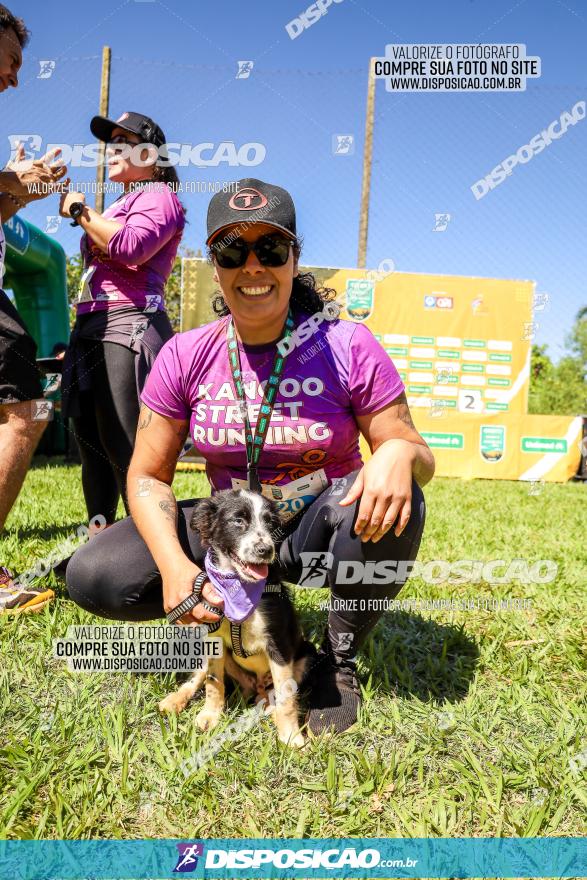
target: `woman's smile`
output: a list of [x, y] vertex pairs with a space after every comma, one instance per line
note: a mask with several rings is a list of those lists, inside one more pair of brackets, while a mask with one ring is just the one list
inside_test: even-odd
[[275, 284], [265, 284], [263, 285], [257, 284], [255, 285], [242, 285], [235, 287], [240, 294], [248, 299], [252, 298], [259, 299], [268, 299], [275, 290]]

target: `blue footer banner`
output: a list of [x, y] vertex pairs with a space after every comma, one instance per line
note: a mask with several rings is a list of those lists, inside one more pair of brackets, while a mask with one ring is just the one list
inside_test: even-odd
[[190, 874], [195, 878], [305, 878], [462, 878], [578, 878], [587, 876], [587, 838], [440, 838], [418, 839], [378, 838], [316, 839], [245, 839], [171, 840], [0, 841], [0, 877], [12, 880], [150, 880]]

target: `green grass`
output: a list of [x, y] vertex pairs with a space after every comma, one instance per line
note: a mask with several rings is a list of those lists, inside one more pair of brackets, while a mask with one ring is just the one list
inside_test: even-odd
[[[214, 761], [185, 781], [177, 766], [211, 738], [195, 728], [196, 701], [178, 718], [160, 718], [156, 703], [175, 686], [174, 675], [74, 674], [52, 656], [52, 639], [64, 636], [69, 624], [99, 622], [67, 600], [63, 582], [52, 573], [47, 577], [59, 598], [39, 614], [0, 620], [2, 739], [0, 743], [0, 835], [7, 838], [279, 837], [408, 836], [530, 836], [583, 834], [586, 803], [585, 772], [573, 772], [570, 760], [587, 749], [584, 664], [587, 545], [585, 534], [585, 489], [579, 485], [546, 485], [539, 495], [530, 495], [525, 484], [485, 481], [465, 482], [437, 479], [426, 490], [428, 518], [420, 559], [554, 559], [561, 568], [553, 584], [429, 585], [415, 578], [404, 587], [401, 596], [426, 598], [487, 596], [532, 598], [530, 611], [400, 611], [384, 616], [360, 661], [365, 698], [359, 730], [336, 739], [311, 741], [300, 754], [282, 748], [270, 723], [263, 720], [239, 740], [224, 747]], [[0, 545], [0, 561], [21, 572], [45, 555], [85, 520], [78, 467], [41, 461], [31, 470]], [[327, 592], [296, 590], [296, 600], [306, 631], [317, 640], [327, 615], [318, 609]], [[179, 498], [205, 494], [203, 476], [186, 472], [178, 475], [174, 488]], [[226, 724], [245, 710], [235, 695], [229, 703]]]

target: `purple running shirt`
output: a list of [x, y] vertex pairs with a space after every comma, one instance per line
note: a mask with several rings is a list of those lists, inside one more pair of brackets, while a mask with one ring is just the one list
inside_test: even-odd
[[[366, 326], [345, 320], [323, 321], [306, 340], [288, 353], [258, 469], [264, 494], [276, 501], [285, 520], [314, 499], [334, 478], [344, 476], [362, 464], [359, 446], [359, 431], [355, 416], [374, 413], [392, 403], [404, 390], [404, 385], [391, 359]], [[240, 404], [235, 394], [227, 353], [226, 332], [228, 316], [198, 328], [176, 335], [160, 349], [141, 396], [141, 401], [158, 414], [177, 420], [187, 420], [196, 450], [205, 460], [207, 475], [213, 491], [243, 487], [246, 476], [246, 449]], [[277, 343], [250, 346], [239, 342], [239, 350], [250, 423], [254, 432], [265, 384], [271, 373]], [[298, 312], [294, 314], [296, 328], [309, 316]]]
[[83, 235], [80, 246], [84, 267], [77, 306], [78, 314], [131, 305], [151, 313], [164, 308], [164, 286], [171, 272], [181, 239], [185, 221], [182, 207], [176, 193], [164, 183], [152, 183], [120, 197], [103, 212], [103, 217], [123, 224], [109, 242], [107, 254], [97, 248], [87, 234]]

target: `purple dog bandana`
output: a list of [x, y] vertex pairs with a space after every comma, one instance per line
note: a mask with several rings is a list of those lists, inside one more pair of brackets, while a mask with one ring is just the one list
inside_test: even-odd
[[212, 584], [224, 600], [224, 614], [227, 619], [235, 623], [241, 623], [253, 613], [259, 602], [265, 587], [266, 577], [250, 582], [241, 580], [235, 572], [221, 572], [213, 563], [210, 548], [206, 554], [204, 562], [205, 569]]

